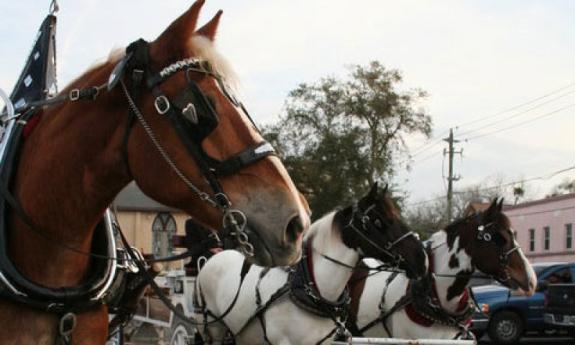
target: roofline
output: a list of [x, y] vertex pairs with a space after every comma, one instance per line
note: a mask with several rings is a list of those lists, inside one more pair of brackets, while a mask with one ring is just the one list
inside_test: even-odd
[[527, 202], [516, 205], [505, 205], [504, 207], [504, 211], [507, 211], [519, 209], [532, 206], [550, 203], [558, 201], [566, 200], [571, 199], [575, 199], [575, 193], [570, 193], [568, 194], [560, 195], [556, 196]]

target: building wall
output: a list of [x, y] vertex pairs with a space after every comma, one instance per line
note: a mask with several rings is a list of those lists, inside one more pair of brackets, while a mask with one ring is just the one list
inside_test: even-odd
[[[152, 225], [159, 212], [143, 211], [119, 211], [117, 215], [118, 221], [126, 237], [131, 244], [141, 250], [145, 254], [152, 254], [152, 242], [153, 238]], [[185, 235], [185, 222], [189, 217], [188, 215], [182, 212], [169, 212], [175, 219], [177, 230], [177, 234], [181, 235]]]
[[[517, 231], [517, 239], [528, 259], [532, 262], [575, 261], [575, 239], [572, 239], [571, 249], [566, 247], [566, 224], [572, 224], [572, 236], [575, 236], [575, 195], [568, 195], [537, 202], [527, 203], [523, 205], [514, 206], [506, 209], [505, 214], [510, 218], [512, 226]], [[549, 248], [547, 251], [544, 247], [544, 227], [549, 227], [550, 231]], [[529, 229], [534, 229], [534, 237], [535, 247], [533, 251], [530, 250], [530, 240]]]

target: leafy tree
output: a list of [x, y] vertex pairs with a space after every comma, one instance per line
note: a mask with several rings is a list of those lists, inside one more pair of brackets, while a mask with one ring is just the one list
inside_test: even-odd
[[332, 77], [324, 78], [313, 84], [302, 84], [289, 94], [285, 107], [285, 112], [278, 122], [263, 129], [266, 137], [273, 143], [284, 160], [285, 165], [301, 191], [307, 196], [316, 217], [336, 207], [358, 199], [375, 181], [382, 180], [390, 181], [395, 172], [393, 162], [399, 157], [408, 155], [404, 139], [406, 135], [417, 133], [429, 136], [431, 131], [431, 118], [417, 105], [427, 94], [418, 88], [404, 91], [397, 88], [403, 79], [399, 71], [387, 69], [375, 60], [366, 66], [350, 66], [348, 78], [343, 80]]
[[547, 197], [551, 197], [575, 192], [575, 179], [567, 179], [569, 178], [565, 179], [560, 183], [553, 187], [553, 188], [550, 195], [547, 195]]

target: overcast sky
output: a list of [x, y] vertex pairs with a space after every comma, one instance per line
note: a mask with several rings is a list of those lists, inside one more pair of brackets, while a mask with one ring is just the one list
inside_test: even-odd
[[[379, 60], [387, 67], [401, 69], [405, 79], [403, 88], [419, 87], [429, 92], [429, 97], [422, 105], [434, 119], [434, 136], [443, 137], [448, 128], [479, 120], [455, 131], [456, 138], [462, 139], [489, 134], [457, 145], [464, 148], [464, 157], [455, 159], [455, 169], [462, 177], [455, 189], [501, 175], [508, 181], [545, 175], [574, 165], [575, 93], [575, 27], [573, 21], [575, 1], [545, 0], [472, 1], [450, 0], [432, 1], [416, 0], [389, 1], [385, 0], [207, 0], [202, 13], [203, 21], [208, 20], [219, 8], [224, 10], [218, 38], [218, 47], [229, 59], [241, 78], [243, 100], [259, 123], [275, 121], [281, 112], [286, 95], [301, 82], [313, 82], [326, 75], [345, 76], [345, 66]], [[193, 2], [180, 0], [61, 0], [57, 36], [59, 82], [61, 87], [97, 61], [105, 58], [113, 47], [123, 47], [139, 37], [153, 39]], [[10, 91], [31, 48], [37, 29], [48, 10], [49, 0], [19, 0], [0, 2], [0, 88]], [[411, 203], [443, 194], [445, 189], [442, 179], [442, 151], [445, 145], [432, 140], [435, 144], [414, 157], [412, 171], [403, 171], [393, 183], [410, 194]], [[532, 197], [542, 196], [553, 185], [575, 175], [575, 170], [526, 185]], [[423, 138], [409, 138], [412, 154], [425, 142]], [[493, 115], [539, 98], [538, 100], [497, 116]], [[464, 132], [493, 123], [497, 124], [472, 133]], [[520, 127], [515, 125], [541, 117]], [[515, 128], [491, 134], [507, 127]]]

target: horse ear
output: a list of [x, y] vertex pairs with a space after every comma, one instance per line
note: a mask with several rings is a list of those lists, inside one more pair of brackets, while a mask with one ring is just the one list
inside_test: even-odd
[[489, 207], [485, 210], [485, 214], [489, 214], [494, 213], [497, 207], [498, 202], [498, 198], [494, 198], [491, 203]]
[[383, 190], [383, 194], [387, 194], [388, 193], [389, 185], [390, 184], [386, 183]]
[[378, 192], [378, 182], [375, 182], [372, 186], [367, 196], [369, 198], [373, 199], [377, 198]]
[[504, 198], [502, 197], [499, 202], [498, 204], [498, 208], [497, 206], [499, 212], [501, 212], [504, 204]]
[[221, 16], [224, 12], [220, 9], [215, 16], [207, 23], [196, 32], [197, 35], [203, 36], [207, 38], [211, 41], [214, 41], [216, 35], [220, 20]]
[[[195, 32], [200, 11], [206, 0], [197, 0], [187, 11], [174, 21], [170, 25], [151, 45], [151, 50], [152, 56], [156, 57], [171, 53], [177, 55], [177, 58], [186, 57], [189, 49], [188, 46], [188, 42]], [[169, 60], [168, 55], [164, 58]], [[166, 63], [166, 61], [161, 61], [162, 63]], [[160, 57], [158, 60], [162, 60]]]

